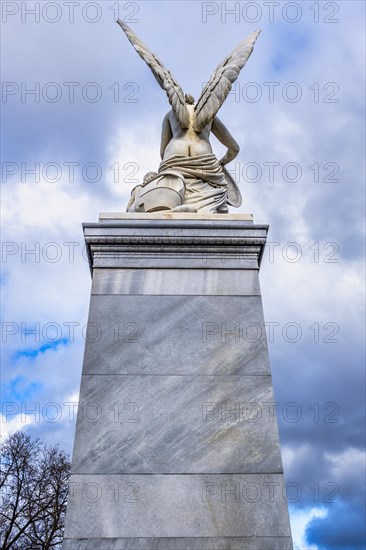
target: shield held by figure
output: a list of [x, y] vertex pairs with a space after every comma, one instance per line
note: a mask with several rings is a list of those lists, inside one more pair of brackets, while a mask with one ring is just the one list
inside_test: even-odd
[[170, 172], [162, 175], [160, 175], [143, 187], [135, 201], [134, 208], [134, 212], [152, 212], [164, 210], [172, 210], [177, 207], [182, 205], [184, 200], [185, 190], [184, 177], [179, 173], [171, 170]]

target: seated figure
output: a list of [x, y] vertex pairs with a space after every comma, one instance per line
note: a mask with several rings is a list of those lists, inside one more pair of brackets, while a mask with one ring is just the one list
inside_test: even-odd
[[[197, 103], [191, 95], [185, 94], [175, 79], [158, 58], [139, 38], [125, 22], [118, 20], [119, 24], [135, 49], [149, 66], [159, 84], [166, 91], [172, 109], [166, 114], [163, 123], [160, 152], [162, 161], [156, 174], [151, 179], [148, 172], [142, 184], [134, 189], [127, 210], [150, 212], [162, 210], [187, 211], [210, 213], [228, 213], [228, 204], [238, 207], [241, 205], [241, 195], [237, 185], [224, 166], [235, 158], [239, 152], [239, 146], [228, 130], [216, 115], [243, 67], [252, 53], [254, 45], [260, 31], [255, 31], [246, 39], [240, 42], [237, 46], [217, 67], [204, 87]], [[209, 138], [211, 132], [228, 150], [219, 162], [213, 153]]]

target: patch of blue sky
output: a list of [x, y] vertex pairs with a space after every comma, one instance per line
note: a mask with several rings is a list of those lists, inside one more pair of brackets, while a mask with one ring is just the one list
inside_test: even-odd
[[8, 280], [8, 275], [3, 270], [0, 274], [0, 285], [6, 285]]
[[301, 56], [312, 47], [313, 41], [311, 32], [301, 32], [282, 27], [280, 32], [276, 31], [277, 38], [275, 39], [278, 47], [270, 59], [270, 65], [273, 71], [277, 74], [282, 74], [295, 65]]
[[[306, 525], [304, 535], [304, 539], [311, 550], [315, 546], [317, 550], [327, 550], [333, 548], [337, 548], [343, 550], [364, 550], [366, 539], [365, 516], [365, 504], [362, 492], [354, 495], [352, 500], [347, 502], [341, 500], [328, 507], [327, 515], [314, 515]], [[361, 484], [362, 479], [360, 475]]]
[[52, 342], [48, 342], [41, 345], [37, 348], [31, 348], [23, 349], [16, 351], [13, 355], [13, 360], [17, 360], [22, 357], [32, 360], [36, 359], [40, 355], [45, 353], [50, 350], [57, 350], [61, 346], [66, 346], [69, 342], [69, 338], [62, 338]]
[[282, 73], [284, 72], [290, 67], [294, 64], [294, 58], [292, 54], [290, 55], [285, 54], [281, 53], [283, 54], [277, 56], [271, 60], [271, 66], [274, 72], [277, 73]]
[[321, 506], [315, 506], [303, 509], [294, 505], [289, 505], [289, 511], [291, 522], [291, 527], [294, 549], [295, 550], [318, 550], [317, 545], [306, 541], [306, 529], [310, 522], [315, 518], [325, 518], [327, 515], [327, 511], [325, 507]]
[[26, 378], [20, 375], [10, 381], [6, 388], [4, 388], [4, 393], [3, 398], [4, 402], [14, 400], [19, 401], [31, 398], [34, 394], [38, 392], [43, 388], [43, 383], [36, 381], [28, 382]]

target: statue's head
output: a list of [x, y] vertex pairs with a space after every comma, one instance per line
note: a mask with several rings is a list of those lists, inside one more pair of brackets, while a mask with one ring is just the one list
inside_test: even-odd
[[194, 97], [193, 96], [189, 94], [185, 94], [185, 99], [186, 103], [190, 105], [194, 105], [195, 101]]

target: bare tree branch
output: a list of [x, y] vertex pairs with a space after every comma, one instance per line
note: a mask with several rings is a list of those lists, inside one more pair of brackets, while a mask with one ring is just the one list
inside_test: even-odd
[[24, 550], [29, 549], [36, 550], [61, 549], [68, 492], [68, 483], [70, 472], [70, 463], [68, 455], [56, 446], [48, 447], [38, 439], [34, 440], [26, 433], [19, 431], [11, 435], [0, 444], [1, 458], [0, 487], [2, 491], [1, 498], [0, 524], [1, 544], [2, 550]]

